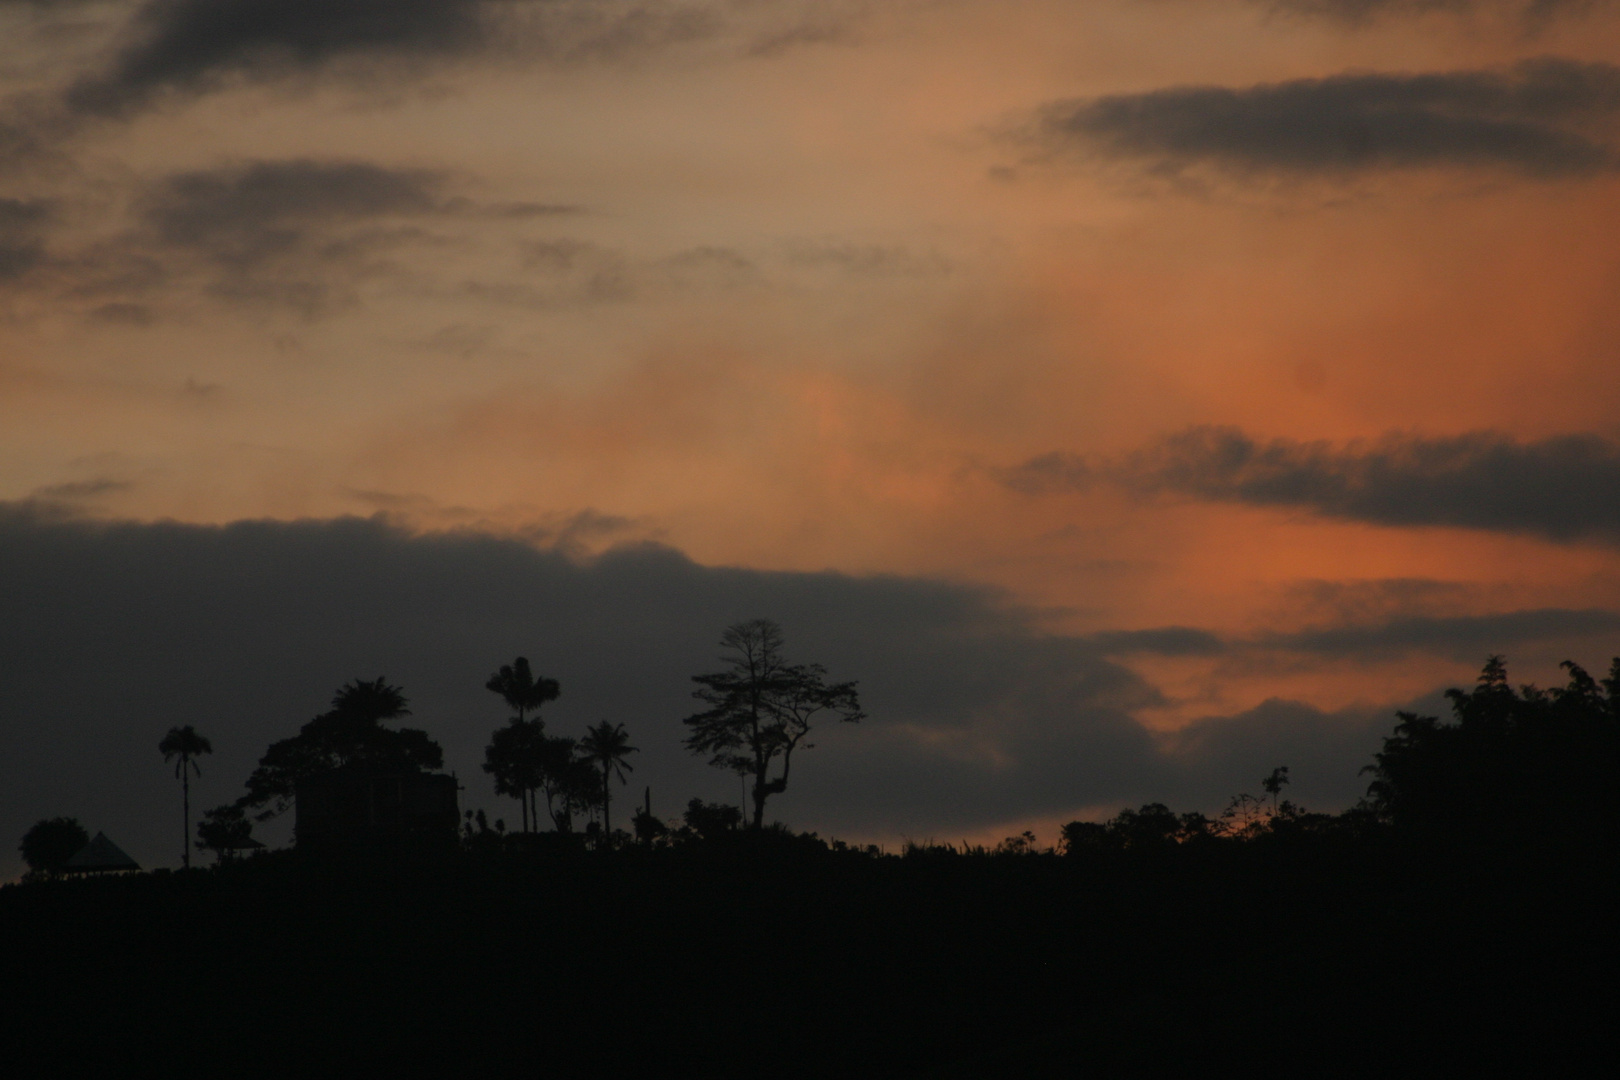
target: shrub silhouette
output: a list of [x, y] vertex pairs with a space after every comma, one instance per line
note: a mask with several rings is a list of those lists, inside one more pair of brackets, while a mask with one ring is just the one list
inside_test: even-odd
[[739, 807], [720, 803], [707, 803], [694, 797], [688, 804], [684, 817], [685, 828], [698, 839], [706, 841], [717, 840], [738, 830], [742, 822], [742, 812]]

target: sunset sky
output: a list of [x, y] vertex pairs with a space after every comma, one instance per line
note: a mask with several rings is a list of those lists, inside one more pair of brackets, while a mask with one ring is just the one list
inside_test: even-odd
[[76, 815], [150, 865], [177, 864], [178, 802], [155, 745], [170, 724], [192, 723], [215, 741], [199, 806], [229, 801], [269, 740], [293, 734], [347, 678], [385, 676], [403, 686], [465, 785], [462, 804], [517, 818], [477, 767], [502, 710], [482, 680], [520, 652], [564, 687], [547, 723], [569, 735], [602, 717], [624, 722], [642, 751], [627, 795], [673, 817], [689, 796], [736, 799], [738, 785], [680, 750], [691, 675], [711, 668], [726, 623], [763, 615], [783, 623], [791, 655], [861, 681], [870, 720], [824, 738], [771, 811], [797, 827], [868, 840], [991, 838], [1153, 800], [1210, 812], [1284, 763], [1307, 806], [1347, 807], [1396, 708], [1428, 708], [1502, 652], [1516, 681], [1558, 682], [1560, 659], [1605, 671], [1620, 636], [1620, 3], [1587, 0], [0, 0], [0, 879], [17, 872], [13, 838], [41, 816]]

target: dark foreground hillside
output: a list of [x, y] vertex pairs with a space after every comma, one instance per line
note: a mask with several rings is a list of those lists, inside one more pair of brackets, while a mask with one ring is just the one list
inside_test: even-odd
[[658, 852], [464, 853], [438, 863], [312, 865], [286, 853], [213, 870], [12, 886], [0, 891], [6, 1074], [296, 1075], [345, 1069], [453, 1076], [682, 1075], [1127, 1075], [1237, 1071], [1266, 1075], [1450, 1075], [1472, 1062], [1516, 1063], [1547, 1076], [1590, 1072], [1614, 1050], [1617, 885], [1609, 852], [1551, 847], [1506, 853], [1462, 846], [1314, 838], [1061, 856], [924, 854], [884, 858], [745, 836], [734, 843]]

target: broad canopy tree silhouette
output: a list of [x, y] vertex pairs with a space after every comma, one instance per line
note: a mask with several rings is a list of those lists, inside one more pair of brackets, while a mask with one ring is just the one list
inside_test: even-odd
[[192, 725], [172, 727], [161, 741], [158, 748], [164, 756], [165, 763], [174, 760], [176, 765], [175, 774], [182, 781], [183, 799], [182, 861], [184, 869], [190, 869], [191, 851], [189, 804], [189, 778], [194, 771], [200, 777], [200, 768], [195, 761], [198, 756], [212, 753], [212, 747], [208, 739], [195, 731]]
[[787, 789], [794, 750], [813, 748], [806, 740], [814, 718], [825, 711], [850, 724], [863, 719], [854, 681], [828, 684], [822, 665], [790, 665], [783, 654], [784, 635], [779, 625], [769, 619], [756, 619], [728, 626], [720, 639], [726, 670], [692, 677], [699, 687], [692, 695], [710, 707], [683, 720], [689, 730], [684, 742], [690, 752], [709, 755], [711, 765], [752, 777], [753, 829], [763, 828], [766, 799]]
[[336, 768], [363, 770], [378, 774], [431, 772], [443, 767], [442, 748], [420, 729], [386, 729], [381, 722], [410, 714], [408, 703], [401, 690], [380, 677], [372, 681], [356, 680], [341, 687], [332, 700], [332, 709], [305, 724], [297, 736], [271, 744], [247, 782], [247, 792], [236, 805], [255, 812], [254, 820], [267, 821], [290, 808], [299, 781]]
[[19, 849], [32, 874], [49, 877], [59, 874], [69, 860], [90, 842], [89, 834], [78, 819], [59, 817], [39, 821], [24, 834]]
[[516, 798], [520, 802], [522, 831], [529, 832], [531, 811], [535, 791], [541, 785], [540, 760], [543, 752], [540, 744], [545, 738], [542, 722], [538, 719], [529, 721], [513, 718], [506, 726], [495, 730], [485, 752], [484, 771], [492, 776], [496, 794]]
[[587, 811], [596, 804], [599, 787], [598, 775], [593, 762], [580, 754], [578, 742], [569, 736], [544, 737], [540, 744], [539, 774], [540, 782], [538, 793], [544, 797], [548, 814], [556, 831], [571, 832], [574, 814]]
[[576, 740], [563, 736], [546, 736], [541, 719], [515, 720], [496, 730], [485, 752], [484, 770], [493, 776], [496, 793], [517, 798], [524, 809], [524, 832], [539, 828], [538, 803], [543, 796], [552, 827], [559, 832], [571, 832], [574, 814], [596, 804], [600, 786], [596, 770], [590, 759], [579, 756]]

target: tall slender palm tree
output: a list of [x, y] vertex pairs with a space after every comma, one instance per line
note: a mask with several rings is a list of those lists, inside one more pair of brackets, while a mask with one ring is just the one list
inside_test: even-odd
[[200, 776], [200, 769], [195, 760], [199, 755], [213, 753], [209, 739], [197, 733], [191, 725], [171, 728], [161, 742], [158, 749], [164, 756], [165, 762], [176, 761], [175, 776], [183, 781], [183, 867], [189, 870], [191, 846], [189, 816], [189, 779], [192, 772]]
[[579, 744], [584, 756], [598, 764], [602, 778], [603, 832], [604, 842], [610, 842], [612, 834], [609, 812], [610, 798], [610, 779], [616, 774], [622, 785], [627, 782], [626, 772], [634, 769], [624, 759], [631, 753], [638, 752], [637, 748], [628, 745], [628, 736], [622, 724], [611, 725], [605, 720], [588, 729], [585, 737]]

